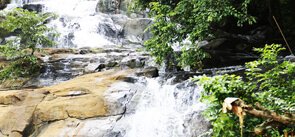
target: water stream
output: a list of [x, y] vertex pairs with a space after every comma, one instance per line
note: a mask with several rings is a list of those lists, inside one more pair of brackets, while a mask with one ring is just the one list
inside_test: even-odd
[[[208, 122], [202, 118], [200, 112], [206, 107], [198, 101], [201, 90], [191, 82], [187, 81], [177, 84], [171, 84], [171, 82], [165, 80], [148, 78], [141, 78], [145, 79], [134, 84], [143, 84], [142, 88], [135, 93], [132, 98], [133, 104], [127, 104], [127, 109], [133, 109], [113, 124], [107, 134], [102, 136], [117, 137], [195, 137], [205, 132], [208, 128]], [[59, 16], [58, 19], [51, 21], [49, 26], [54, 27], [60, 33], [60, 37], [56, 40], [58, 44], [57, 48], [83, 48], [87, 47], [96, 48], [104, 48], [125, 47], [127, 52], [120, 52], [119, 56], [131, 56], [134, 51], [134, 45], [141, 45], [142, 39], [132, 31], [121, 38], [120, 34], [126, 25], [126, 20], [131, 20], [128, 16], [120, 14], [113, 15], [96, 12], [98, 0], [13, 0], [9, 7], [20, 6], [24, 4], [42, 4], [44, 7], [42, 12], [54, 12]], [[47, 64], [47, 68], [41, 76], [42, 80], [46, 83], [46, 79], [51, 79], [53, 74], [52, 71], [53, 65]], [[64, 68], [63, 73], [68, 72], [72, 74], [71, 70], [63, 65]], [[98, 134], [93, 133], [88, 130], [88, 136], [98, 136]], [[101, 57], [98, 55], [91, 55], [91, 57], [96, 57], [98, 61]], [[70, 58], [71, 61], [76, 60], [78, 55], [74, 57]], [[48, 59], [45, 56], [45, 63]], [[97, 63], [95, 60], [91, 62]], [[64, 62], [69, 63], [69, 61]]]
[[147, 79], [146, 83], [146, 87], [143, 91], [140, 96], [140, 100], [137, 105], [136, 109], [134, 113], [128, 114], [124, 117], [118, 123], [121, 127], [125, 127], [125, 132], [124, 137], [195, 137], [199, 136], [205, 132], [208, 128], [208, 121], [203, 119], [200, 113], [206, 106], [198, 101], [201, 90], [197, 86], [190, 82], [184, 82], [179, 84], [173, 85], [169, 84], [169, 80], [162, 84], [161, 85], [157, 79]]

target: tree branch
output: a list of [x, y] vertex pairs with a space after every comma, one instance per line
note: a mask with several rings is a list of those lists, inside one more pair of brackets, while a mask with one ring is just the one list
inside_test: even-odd
[[223, 107], [228, 109], [229, 110], [233, 110], [230, 108], [236, 107], [240, 107], [244, 110], [243, 111], [256, 117], [271, 119], [271, 120], [276, 121], [282, 123], [286, 125], [291, 125], [295, 124], [295, 119], [294, 114], [285, 115], [281, 115], [277, 113], [266, 109], [261, 106], [258, 105], [260, 109], [261, 108], [263, 109], [261, 110], [256, 109], [250, 105], [245, 104], [243, 100], [236, 98], [229, 100], [232, 102], [227, 102], [229, 101], [228, 97], [226, 100], [225, 98], [225, 104], [228, 105]]
[[291, 116], [291, 117], [283, 115], [280, 115], [274, 112], [266, 111], [258, 110], [252, 107], [247, 107], [249, 108], [244, 109], [246, 113], [248, 113], [254, 115], [255, 117], [266, 118], [273, 119], [273, 120], [287, 125], [294, 124], [295, 122], [295, 118]]

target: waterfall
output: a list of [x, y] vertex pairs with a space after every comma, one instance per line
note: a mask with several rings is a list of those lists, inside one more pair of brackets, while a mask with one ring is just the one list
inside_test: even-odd
[[[208, 125], [207, 121], [201, 118], [200, 113], [206, 106], [198, 101], [201, 90], [197, 86], [190, 82], [184, 82], [180, 84], [173, 85], [169, 84], [169, 80], [161, 85], [157, 79], [147, 79], [146, 88], [140, 93], [140, 98], [134, 113], [129, 114], [122, 118], [123, 124], [118, 126], [126, 130], [125, 132], [120, 132], [125, 134], [121, 136], [128, 137], [195, 137], [203, 133], [208, 129]], [[114, 130], [116, 130], [116, 126]]]
[[[130, 57], [143, 58], [141, 54], [133, 48], [139, 45], [142, 49], [143, 38], [139, 34], [143, 33], [143, 29], [140, 28], [141, 24], [149, 24], [151, 19], [139, 18], [132, 19], [126, 15], [120, 14], [109, 14], [98, 12], [96, 6], [99, 0], [12, 0], [11, 7], [20, 6], [24, 4], [40, 4], [44, 6], [42, 12], [52, 12], [57, 14], [58, 18], [51, 21], [48, 25], [56, 29], [61, 34], [57, 40], [57, 48], [75, 48], [79, 49], [87, 47], [107, 49], [114, 48], [119, 48], [107, 52], [88, 55], [66, 55], [63, 59], [58, 58], [52, 62], [51, 57], [45, 56], [43, 60], [46, 65], [44, 72], [38, 79], [42, 86], [46, 86], [50, 84], [67, 80], [63, 74], [61, 77], [56, 78], [57, 73], [53, 73], [53, 70], [57, 71], [53, 63], [57, 64], [60, 73], [66, 74], [73, 74], [73, 69], [69, 67], [81, 65], [83, 74], [87, 66], [92, 65], [97, 66], [107, 62], [124, 63], [130, 61]], [[136, 76], [137, 79], [143, 79], [143, 81], [136, 82], [131, 86], [144, 85], [133, 94], [131, 100], [126, 105], [126, 112], [110, 126], [105, 135], [99, 136], [104, 132], [95, 127], [91, 130], [85, 130], [85, 134], [81, 134], [81, 136], [98, 137], [196, 137], [208, 130], [208, 122], [201, 116], [201, 112], [207, 107], [198, 101], [201, 89], [190, 81], [174, 84], [169, 80], [164, 80], [160, 78], [148, 78]], [[77, 131], [78, 136], [84, 129], [82, 128]], [[90, 126], [95, 126], [102, 123], [96, 123]]]
[[100, 13], [96, 13], [95, 9], [98, 1], [96, 0], [57, 0], [59, 1], [53, 0], [44, 0], [37, 2], [33, 2], [36, 4], [40, 4], [45, 5], [44, 12], [51, 12], [55, 13], [59, 16], [57, 20], [52, 21], [49, 25], [54, 28], [60, 33], [60, 37], [58, 39], [58, 48], [71, 48], [94, 47], [101, 47], [105, 45], [114, 45], [114, 43], [110, 41], [104, 36], [98, 33], [99, 28], [99, 24], [104, 23], [109, 23], [115, 25], [112, 21], [111, 17], [105, 14]]
[[11, 0], [10, 4], [8, 5], [8, 9], [10, 9], [16, 7], [21, 7], [22, 5], [30, 3], [34, 1], [35, 0]]

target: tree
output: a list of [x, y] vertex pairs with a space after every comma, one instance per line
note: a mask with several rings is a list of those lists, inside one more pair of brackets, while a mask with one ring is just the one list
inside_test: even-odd
[[[266, 45], [265, 48], [255, 49], [262, 55], [258, 60], [246, 63], [246, 68], [245, 77], [234, 75], [223, 75], [211, 77], [204, 76], [197, 78], [199, 84], [204, 88], [204, 92], [202, 94], [201, 100], [209, 104], [208, 108], [205, 112], [205, 116], [211, 120], [214, 132], [214, 136], [239, 136], [239, 128], [234, 125], [240, 121], [242, 131], [242, 135], [249, 136], [259, 135], [270, 136], [274, 136], [284, 134], [288, 134], [289, 131], [294, 133], [295, 115], [295, 91], [294, 93], [295, 85], [295, 63], [290, 61], [281, 59], [278, 55], [280, 51], [285, 50], [279, 45], [274, 45]], [[227, 107], [229, 104], [237, 108], [232, 110], [235, 114], [230, 113], [226, 114], [221, 112], [222, 105]], [[229, 97], [237, 98], [230, 102], [223, 105], [224, 100]]]
[[[255, 18], [249, 15], [247, 10], [250, 0], [235, 1], [227, 0], [176, 0], [166, 1], [158, 0], [160, 1], [152, 0], [153, 1], [145, 0], [138, 0], [136, 1], [144, 7], [150, 7], [150, 16], [154, 17], [154, 24], [150, 27], [153, 37], [145, 43], [146, 48], [156, 57], [156, 61], [159, 63], [163, 62], [168, 56], [177, 59], [179, 63], [176, 65], [185, 66], [189, 65], [192, 67], [201, 67], [201, 61], [208, 56], [201, 51], [199, 41], [212, 38], [213, 37], [218, 25], [223, 24], [226, 19], [230, 17], [235, 18], [236, 23], [239, 27], [246, 23], [251, 24], [255, 23]], [[171, 46], [177, 42], [181, 47], [182, 52], [179, 55], [175, 53]], [[192, 42], [188, 44], [182, 43], [187, 39]], [[168, 60], [168, 64], [172, 62]]]
[[4, 58], [11, 62], [7, 66], [3, 67], [0, 73], [0, 79], [5, 80], [9, 78], [11, 79], [15, 79], [19, 77], [27, 77], [31, 76], [39, 71], [40, 65], [37, 58], [34, 54], [36, 50], [40, 50], [40, 46], [51, 46], [55, 44], [49, 37], [49, 33], [52, 37], [56, 35], [52, 28], [47, 27], [45, 23], [55, 15], [51, 14], [38, 14], [35, 12], [31, 12], [20, 8], [16, 8], [16, 9], [6, 12], [5, 11], [1, 12], [1, 16], [5, 19], [0, 22], [0, 29], [4, 30], [8, 33], [13, 36], [2, 45], [0, 47], [0, 53]]
[[[238, 51], [243, 53], [252, 54], [252, 47], [261, 47], [266, 43], [281, 43], [282, 39], [272, 19], [272, 16], [276, 16], [282, 26], [288, 26], [285, 32], [287, 32], [288, 40], [292, 41], [294, 32], [292, 28], [294, 28], [294, 23], [290, 23], [295, 19], [293, 8], [291, 8], [292, 0], [215, 0], [134, 0], [137, 5], [142, 8], [150, 8], [150, 16], [154, 18], [154, 24], [149, 27], [154, 36], [144, 44], [146, 47], [156, 59], [157, 63], [161, 63], [165, 60], [168, 60], [168, 64], [175, 64], [172, 59], [177, 60], [177, 66], [190, 66], [193, 68], [198, 68], [202, 67], [202, 60], [209, 57], [207, 53], [205, 55], [203, 51], [213, 54], [212, 49], [209, 45], [205, 45], [199, 42], [206, 40], [210, 42], [219, 39], [224, 39], [228, 40], [220, 50], [229, 49], [235, 53]], [[179, 44], [181, 50], [176, 52], [174, 46], [175, 44]], [[191, 43], [184, 43], [185, 40], [189, 40]]]

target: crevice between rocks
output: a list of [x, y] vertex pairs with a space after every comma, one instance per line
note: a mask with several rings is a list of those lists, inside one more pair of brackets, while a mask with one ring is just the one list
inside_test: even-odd
[[38, 130], [36, 128], [37, 126], [33, 123], [34, 121], [35, 114], [37, 107], [38, 109], [38, 105], [42, 103], [45, 99], [47, 95], [46, 92], [43, 97], [38, 104], [36, 104], [33, 111], [30, 119], [29, 120], [28, 125], [26, 125], [26, 128], [25, 126], [24, 131], [20, 132], [23, 136], [24, 137], [28, 137], [34, 133], [34, 132]]

